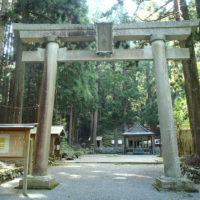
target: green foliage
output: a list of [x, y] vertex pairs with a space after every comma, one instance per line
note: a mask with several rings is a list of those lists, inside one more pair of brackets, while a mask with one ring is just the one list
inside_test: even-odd
[[67, 157], [67, 159], [72, 160], [73, 160], [76, 156], [77, 158], [82, 155], [81, 151], [83, 151], [83, 150], [80, 145], [72, 146], [74, 145], [69, 145], [65, 142], [62, 142], [61, 145], [61, 154]]
[[[84, 24], [91, 23], [91, 22], [87, 15], [88, 11], [88, 7], [87, 2], [86, 0], [70, 0], [66, 1], [60, 0], [51, 0], [53, 1], [46, 0], [42, 1], [32, 0], [29, 4], [28, 8], [29, 10], [29, 22], [32, 23], [63, 23]], [[13, 12], [11, 14], [12, 20], [18, 23], [21, 19], [20, 17], [22, 10], [21, 11], [22, 0], [18, 0], [15, 4]]]
[[[111, 140], [114, 140], [114, 134], [113, 127], [111, 127], [110, 131], [109, 129], [109, 125], [108, 127], [106, 123], [105, 123], [103, 124], [102, 124], [99, 130], [99, 134], [103, 136], [103, 140], [102, 143], [103, 147], [113, 147], [112, 142], [111, 144]], [[123, 140], [123, 136], [122, 135], [123, 129], [119, 127], [118, 130], [118, 138], [119, 140]]]
[[[89, 143], [86, 139], [89, 134], [90, 120], [90, 112], [98, 109], [98, 135], [103, 135], [103, 146], [107, 147], [112, 146], [111, 142], [114, 138], [113, 134], [115, 125], [118, 124], [118, 129], [119, 139], [122, 139], [121, 133], [124, 132], [123, 127], [124, 124], [131, 126], [138, 120], [143, 124], [150, 126], [153, 124], [158, 124], [158, 119], [157, 98], [156, 93], [154, 71], [152, 62], [136, 62], [104, 62], [98, 63], [93, 62], [87, 63], [59, 63], [58, 67], [55, 98], [53, 124], [62, 124], [68, 127], [70, 114], [69, 109], [72, 104], [73, 108], [73, 120], [80, 119], [75, 128], [81, 130], [81, 136], [75, 139], [84, 147]], [[29, 22], [34, 24], [38, 23], [81, 24], [90, 24], [94, 21], [98, 21], [101, 18], [110, 21], [114, 21], [114, 24], [138, 22], [142, 20], [147, 21], [161, 19], [165, 14], [169, 14], [170, 10], [165, 6], [161, 7], [161, 3], [165, 4], [166, 1], [155, 2], [149, 1], [134, 1], [138, 7], [137, 12], [130, 14], [123, 5], [124, 1], [119, 0], [108, 10], [101, 10], [98, 6], [100, 1], [97, 2], [92, 11], [90, 11], [91, 19], [88, 16], [88, 6], [86, 0], [69, 0], [65, 1], [59, 0], [47, 0], [41, 1], [33, 0], [29, 2]], [[28, 63], [26, 67], [24, 97], [24, 107], [32, 107], [23, 111], [23, 122], [37, 122], [39, 98], [39, 92], [41, 88], [41, 81], [43, 69], [43, 65], [38, 63], [34, 64]], [[168, 62], [169, 66], [168, 70], [169, 72], [172, 97], [174, 107], [175, 122], [177, 127], [184, 123], [187, 118], [187, 111], [184, 90], [184, 84], [180, 62]], [[146, 41], [139, 42], [135, 41], [128, 42], [122, 41], [114, 41], [114, 49], [139, 49], [150, 44]], [[71, 42], [61, 43], [61, 47], [67, 47], [68, 50], [95, 50], [95, 43]], [[14, 10], [7, 12], [13, 22], [21, 23], [22, 19], [21, 5], [22, 0], [15, 3]], [[75, 156], [74, 151], [82, 151], [81, 146], [70, 146], [65, 143], [61, 143], [61, 154], [67, 154], [72, 158]], [[45, 48], [45, 44], [33, 44], [28, 45], [27, 50], [35, 50], [39, 48]], [[189, 6], [191, 18], [195, 18], [195, 6], [194, 1], [190, 1]], [[196, 49], [197, 59], [200, 60], [200, 51], [199, 44], [196, 44]], [[97, 79], [95, 69], [97, 64], [99, 65], [99, 78]], [[193, 35], [195, 41], [199, 41], [199, 35], [197, 31]], [[167, 17], [161, 20], [174, 19], [174, 15]], [[100, 86], [97, 94], [96, 80]], [[173, 45], [178, 47], [178, 43], [176, 40]], [[166, 45], [171, 45], [169, 41]]]
[[[53, 119], [53, 124], [66, 125], [69, 115], [67, 111], [71, 103], [76, 109], [76, 114], [82, 112], [87, 114], [87, 110], [90, 104], [95, 108], [97, 107], [96, 101], [97, 100], [95, 84], [90, 84], [95, 82], [94, 70], [90, 68], [94, 68], [94, 64], [89, 64], [89, 66], [84, 63], [67, 63], [65, 64], [61, 63], [58, 67], [58, 73]], [[70, 0], [66, 1], [58, 0], [48, 0], [40, 1], [34, 0], [29, 3], [28, 9], [29, 13], [29, 23], [38, 24], [51, 23], [66, 24], [70, 23], [75, 24], [90, 24], [91, 22], [87, 15], [88, 11], [87, 0]], [[37, 117], [40, 94], [42, 73], [43, 69], [43, 64], [27, 64], [25, 78], [24, 103], [24, 107], [31, 107], [23, 110], [23, 122], [37, 122]], [[18, 23], [22, 21], [22, 0], [20, 0], [15, 4], [14, 9], [10, 14], [12, 21]], [[63, 43], [60, 45], [67, 47], [68, 50], [79, 49], [87, 49], [94, 48], [94, 44], [90, 44], [81, 42], [75, 43]], [[33, 43], [28, 45], [28, 50], [36, 50], [39, 48], [45, 48], [45, 44], [37, 44]]]
[[106, 157], [120, 157], [120, 155], [106, 155]]
[[51, 157], [49, 157], [48, 160], [48, 165], [52, 165], [53, 164], [53, 160], [55, 160]]
[[67, 111], [71, 104], [75, 110], [73, 114], [77, 117], [82, 117], [79, 113], [86, 115], [87, 115], [88, 111], [88, 110], [95, 109], [97, 106], [97, 100], [98, 98], [96, 94], [96, 84], [95, 86], [96, 78], [94, 68], [94, 63], [88, 63], [90, 64], [82, 63], [65, 63], [67, 64], [60, 65], [58, 69], [56, 88], [57, 94], [57, 98], [55, 102], [55, 107], [57, 111], [57, 113], [62, 113], [64, 109], [66, 112], [66, 116], [69, 117], [69, 112]]
[[82, 155], [81, 151], [75, 151], [74, 154], [77, 158], [78, 157]]
[[74, 146], [68, 145], [67, 142], [61, 142], [61, 155], [65, 155], [63, 154], [74, 151]]
[[0, 161], [0, 169], [2, 169], [6, 167], [6, 164], [5, 163]]
[[67, 153], [67, 160], [74, 160], [75, 156], [74, 152], [72, 151], [68, 152]]
[[187, 108], [186, 98], [182, 98], [180, 97], [176, 99], [174, 103], [174, 115], [176, 130], [177, 128], [178, 132], [183, 124], [187, 124], [189, 125], [188, 111]]

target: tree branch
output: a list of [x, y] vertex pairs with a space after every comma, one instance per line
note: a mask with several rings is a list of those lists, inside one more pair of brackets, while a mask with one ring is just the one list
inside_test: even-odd
[[53, 7], [59, 9], [58, 7], [51, 3], [46, 0], [43, 0], [48, 4], [49, 4]]
[[152, 21], [156, 21], [166, 18], [168, 16], [173, 15], [178, 13], [180, 12], [173, 12], [169, 13], [165, 15], [164, 16], [159, 18], [155, 20], [150, 20]]
[[135, 11], [133, 14], [133, 16], [135, 16], [142, 2], [140, 2]]
[[34, 1], [27, 4], [30, 5], [34, 3], [39, 3], [44, 1], [42, 0], [35, 2]]
[[159, 10], [164, 7], [168, 4], [174, 0], [169, 0], [168, 2], [159, 8], [157, 9], [152, 13], [148, 16], [147, 16], [145, 20], [147, 19], [154, 14]]
[[179, 12], [172, 12], [170, 13], [169, 13], [163, 16], [156, 19], [157, 20], [153, 20], [147, 21], [145, 18], [144, 20], [137, 16], [136, 17], [142, 21], [145, 22], [151, 22], [160, 20], [166, 18], [167, 16], [176, 14]]
[[46, 16], [43, 15], [38, 13], [32, 12], [28, 12], [34, 15], [37, 15], [42, 17], [52, 22], [53, 23], [57, 23]]

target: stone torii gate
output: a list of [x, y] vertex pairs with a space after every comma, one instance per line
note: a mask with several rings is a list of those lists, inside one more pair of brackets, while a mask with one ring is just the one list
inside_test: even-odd
[[[172, 103], [167, 65], [167, 60], [180, 60], [189, 59], [189, 49], [183, 49], [165, 48], [165, 40], [185, 40], [199, 25], [199, 20], [191, 20], [189, 21], [137, 23], [114, 25], [113, 32], [113, 41], [120, 41], [143, 40], [149, 40], [152, 46], [139, 50], [113, 50], [113, 54], [109, 55], [97, 55], [95, 51], [87, 50], [68, 50], [65, 48], [59, 48], [60, 42], [90, 42], [95, 41], [96, 32], [94, 25], [76, 25], [70, 24], [66, 25], [60, 24], [13, 24], [13, 29], [16, 35], [19, 35], [24, 43], [35, 43], [46, 42], [46, 49], [39, 49], [33, 52], [23, 52], [22, 59], [25, 62], [45, 62], [44, 68], [41, 95], [39, 114], [39, 123], [37, 131], [33, 165], [33, 176], [30, 182], [28, 179], [28, 188], [33, 187], [32, 182], [34, 177], [34, 184], [38, 186], [48, 180], [50, 185], [56, 184], [55, 179], [47, 177], [48, 158], [50, 134], [50, 130], [52, 121], [57, 65], [58, 62], [116, 61], [135, 61], [154, 60], [156, 87], [158, 106], [159, 118], [163, 150], [164, 168], [164, 176], [157, 178], [155, 186], [158, 190], [186, 190], [194, 191], [193, 182], [186, 179], [181, 176], [179, 162], [176, 136], [174, 122]], [[38, 176], [40, 176], [40, 181], [38, 181]]]

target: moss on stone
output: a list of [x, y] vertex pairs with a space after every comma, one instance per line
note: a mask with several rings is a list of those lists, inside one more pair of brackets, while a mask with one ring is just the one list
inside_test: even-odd
[[10, 179], [14, 179], [14, 178], [18, 177], [18, 173], [23, 171], [23, 167], [18, 167], [10, 169], [5, 169], [1, 170], [0, 175], [0, 183], [1, 183]]
[[52, 165], [54, 166], [57, 165], [55, 166], [62, 165], [70, 165], [68, 163], [56, 162], [52, 162]]
[[190, 189], [185, 189], [186, 192], [199, 193], [199, 190], [197, 188], [194, 188]]
[[[59, 185], [59, 183], [57, 183], [50, 186], [51, 187], [47, 187], [41, 186], [42, 187], [36, 186], [28, 186], [27, 189], [40, 190], [51, 190], [55, 188], [55, 187]], [[22, 189], [23, 186], [16, 186], [18, 187], [14, 187], [14, 189]]]
[[106, 155], [106, 157], [120, 157], [120, 155]]
[[156, 191], [163, 192], [167, 192], [178, 193], [187, 192], [194, 193], [198, 193], [199, 191], [199, 190], [193, 187], [194, 188], [188, 189], [184, 189], [184, 188], [180, 190], [172, 188], [168, 188], [166, 189], [161, 187], [157, 184], [151, 184], [158, 190]]

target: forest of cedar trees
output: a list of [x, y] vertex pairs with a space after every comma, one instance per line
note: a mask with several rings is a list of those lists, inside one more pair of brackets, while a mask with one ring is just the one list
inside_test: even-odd
[[[33, 51], [39, 48], [45, 48], [45, 44], [39, 43], [23, 44], [19, 37], [12, 32], [12, 23], [39, 24], [92, 24], [96, 21], [112, 21], [116, 24], [152, 22], [159, 21], [175, 21], [190, 20], [200, 18], [200, 0], [131, 0], [127, 1], [115, 0], [110, 7], [102, 4], [107, 1], [95, 0], [0, 0], [0, 123], [14, 124], [21, 123], [37, 123], [38, 117], [40, 93], [43, 69], [43, 63], [26, 63], [21, 62], [22, 51]], [[66, 132], [72, 139], [68, 144], [86, 146], [90, 144], [89, 137], [98, 136], [103, 136], [103, 146], [107, 147], [112, 146], [111, 141], [116, 137], [122, 140], [122, 133], [130, 128], [137, 122], [146, 127], [152, 132], [156, 132], [156, 137], [160, 139], [160, 135], [153, 61], [129, 62], [119, 61], [117, 62], [89, 62], [59, 63], [58, 67], [52, 125], [65, 125]], [[190, 60], [184, 61], [168, 61], [168, 67], [176, 130], [177, 132], [182, 125], [190, 127], [192, 133], [194, 152], [200, 156], [200, 87], [199, 83], [200, 57], [200, 34], [199, 28], [185, 41], [166, 41], [166, 46], [190, 48]], [[114, 49], [141, 49], [145, 46], [150, 46], [149, 41], [130, 41], [124, 42], [116, 41], [112, 43]], [[70, 50], [95, 50], [95, 43], [67, 42], [60, 45]], [[129, 4], [133, 9], [129, 10]]]

